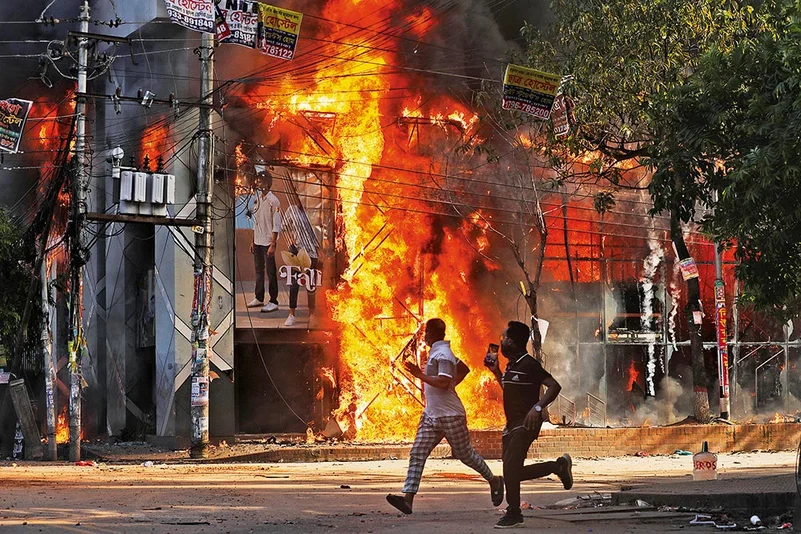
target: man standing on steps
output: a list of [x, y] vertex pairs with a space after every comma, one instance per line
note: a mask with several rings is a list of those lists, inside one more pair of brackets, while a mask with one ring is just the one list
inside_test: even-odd
[[[560, 478], [565, 489], [570, 489], [573, 484], [571, 457], [568, 453], [553, 461], [524, 465], [529, 448], [537, 437], [543, 422], [543, 410], [556, 399], [561, 389], [560, 385], [526, 349], [530, 334], [530, 328], [522, 322], [510, 321], [501, 337], [500, 348], [502, 354], [508, 361], [505, 372], [501, 373], [497, 359], [493, 360], [487, 359], [485, 363], [495, 376], [503, 389], [503, 404], [507, 422], [502, 439], [503, 474], [505, 482], [507, 507], [505, 515], [496, 523], [495, 528], [511, 528], [522, 527], [524, 520], [520, 506], [520, 484], [522, 480], [530, 480], [554, 474]], [[545, 394], [540, 398], [541, 385], [547, 387]]]
[[453, 456], [482, 475], [489, 483], [493, 506], [499, 506], [503, 500], [503, 477], [495, 476], [484, 460], [471, 446], [465, 409], [454, 388], [466, 374], [468, 368], [456, 358], [450, 348], [450, 341], [444, 341], [446, 325], [441, 318], [427, 320], [424, 339], [430, 350], [424, 373], [415, 363], [405, 362], [406, 370], [424, 383], [426, 405], [420, 420], [410, 456], [407, 477], [403, 488], [404, 496], [389, 494], [386, 498], [390, 504], [405, 514], [411, 514], [414, 498], [418, 490], [426, 460], [432, 451], [445, 436], [451, 448]]
[[[250, 250], [254, 255], [255, 277], [255, 297], [246, 306], [251, 307], [261, 307], [261, 312], [271, 312], [278, 309], [278, 287], [276, 257], [275, 256], [278, 237], [281, 227], [280, 201], [271, 191], [273, 177], [267, 169], [258, 170], [255, 182], [256, 190], [253, 210], [254, 230], [253, 240]], [[265, 286], [265, 267], [267, 273], [270, 301], [264, 306]]]

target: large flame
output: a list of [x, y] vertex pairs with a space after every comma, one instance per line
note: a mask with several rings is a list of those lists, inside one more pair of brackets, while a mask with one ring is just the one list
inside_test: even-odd
[[[243, 98], [250, 106], [263, 111], [260, 136], [277, 146], [298, 164], [327, 166], [335, 172], [342, 234], [338, 249], [348, 260], [338, 287], [325, 296], [333, 318], [339, 326], [340, 354], [338, 379], [340, 408], [335, 415], [342, 429], [359, 439], [410, 439], [423, 407], [420, 386], [406, 374], [399, 356], [427, 319], [440, 316], [447, 324], [447, 336], [455, 353], [473, 369], [457, 390], [466, 408], [470, 428], [500, 427], [503, 423], [499, 386], [481, 363], [488, 342], [496, 340], [503, 322], [496, 308], [487, 307], [494, 295], [482, 295], [472, 273], [499, 269], [490, 255], [487, 214], [466, 212], [463, 226], [447, 206], [430, 202], [431, 191], [446, 190], [442, 178], [454, 174], [449, 160], [456, 146], [478, 142], [476, 113], [454, 99], [425, 91], [426, 84], [395, 71], [405, 61], [394, 52], [402, 47], [385, 32], [354, 31], [353, 27], [366, 28], [397, 15], [396, 5], [344, 0], [329, 2], [322, 15], [324, 20], [342, 23], [319, 38], [329, 44], [318, 56], [341, 59], [323, 64], [301, 83], [287, 75], [280, 82], [253, 88]], [[437, 25], [435, 13], [424, 7], [407, 13], [416, 39]], [[450, 153], [430, 146], [444, 139]], [[403, 98], [387, 97], [397, 87], [402, 89]], [[298, 126], [291, 135], [289, 125]]]

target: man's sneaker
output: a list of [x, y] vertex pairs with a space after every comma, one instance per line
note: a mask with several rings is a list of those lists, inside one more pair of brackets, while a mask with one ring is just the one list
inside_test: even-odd
[[561, 457], [557, 459], [557, 464], [561, 467], [558, 476], [563, 483], [564, 489], [568, 490], [572, 488], [573, 484], [572, 465], [572, 460], [569, 454], [565, 453]]
[[247, 303], [247, 308], [262, 307], [263, 305], [263, 301], [255, 298], [253, 299]]
[[278, 305], [272, 302], [268, 302], [267, 304], [262, 307], [261, 312], [272, 312], [278, 309]]
[[289, 315], [285, 321], [284, 326], [290, 327], [294, 325], [296, 320], [294, 315]]
[[495, 524], [494, 528], [498, 529], [517, 528], [522, 528], [524, 521], [522, 514], [511, 514], [508, 512]]

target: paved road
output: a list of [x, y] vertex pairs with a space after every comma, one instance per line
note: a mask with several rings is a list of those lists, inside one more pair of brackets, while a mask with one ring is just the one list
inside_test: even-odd
[[[341, 532], [376, 533], [380, 532], [460, 534], [490, 532], [501, 513], [490, 505], [486, 483], [456, 460], [429, 460], [412, 516], [401, 516], [384, 501], [385, 494], [400, 491], [405, 473], [405, 460], [372, 462], [275, 464], [157, 464], [153, 466], [100, 464], [97, 468], [66, 465], [0, 463], [0, 532], [174, 533], [223, 532], [287, 532], [298, 533]], [[523, 498], [535, 506], [525, 511], [527, 530], [546, 530], [550, 533], [628, 533], [685, 532], [694, 514], [630, 507], [578, 508], [557, 502], [581, 497], [594, 502], [624, 486], [674, 484], [691, 478], [690, 458], [680, 456], [641, 458], [577, 459], [574, 466], [576, 485], [566, 492], [556, 478], [524, 483]], [[720, 457], [721, 484], [747, 477], [774, 476], [794, 472], [795, 452], [772, 453], [725, 454]], [[691, 532], [716, 532], [715, 528], [695, 526]], [[500, 462], [490, 461], [492, 469], [500, 473]]]

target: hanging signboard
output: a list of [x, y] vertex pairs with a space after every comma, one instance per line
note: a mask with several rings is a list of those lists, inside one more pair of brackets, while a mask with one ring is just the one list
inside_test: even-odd
[[551, 118], [553, 125], [554, 134], [557, 138], [562, 137], [568, 134], [571, 126], [574, 124], [573, 110], [574, 104], [570, 98], [561, 93], [556, 96], [552, 109]]
[[560, 76], [520, 66], [509, 64], [506, 70], [503, 87], [503, 100], [502, 105], [503, 109], [515, 110], [530, 114], [541, 119], [548, 119], [550, 115], [561, 80]]
[[234, 0], [226, 0], [220, 4], [220, 12], [222, 17], [226, 24], [230, 34], [225, 40], [226, 43], [230, 43], [237, 44], [251, 48], [256, 48], [256, 36], [259, 8], [259, 3], [254, 1]]
[[213, 0], [164, 0], [166, 9], [169, 17], [172, 22], [194, 31], [210, 33], [215, 33], [215, 4]]
[[278, 58], [288, 60], [293, 58], [297, 44], [302, 18], [301, 13], [266, 5], [260, 3], [257, 33], [257, 48], [264, 54]]
[[13, 153], [18, 152], [24, 127], [33, 103], [30, 101], [13, 98], [0, 101], [0, 149]]
[[217, 4], [212, 0], [164, 0], [169, 17], [172, 22], [194, 31], [216, 33], [218, 40], [257, 49], [267, 55], [287, 60], [293, 58], [297, 44], [302, 17], [300, 13], [249, 0], [225, 0]]

